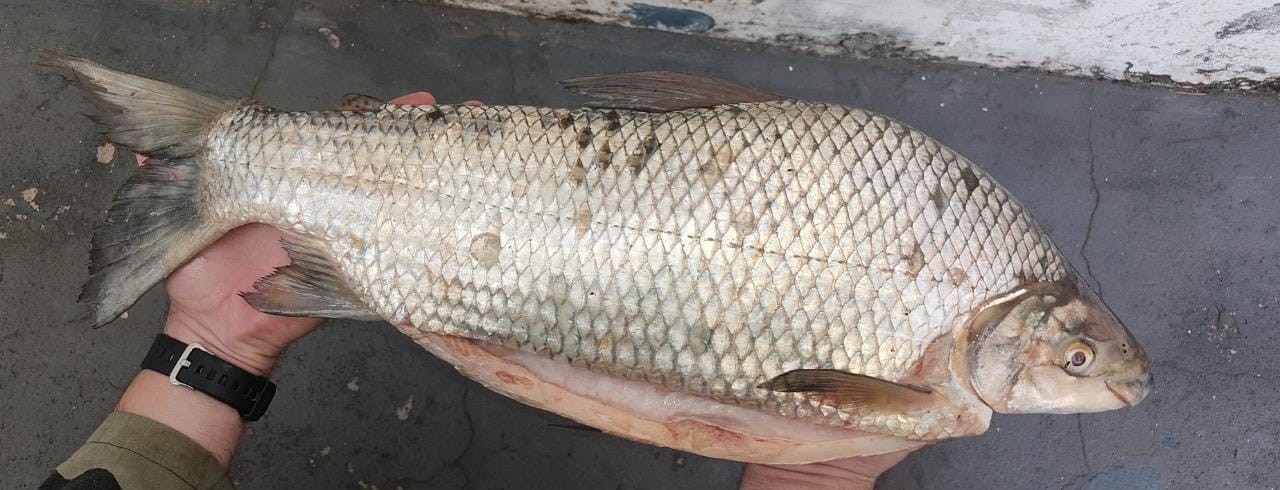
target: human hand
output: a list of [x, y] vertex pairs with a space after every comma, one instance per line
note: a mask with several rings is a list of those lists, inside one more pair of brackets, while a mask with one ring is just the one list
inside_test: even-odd
[[[171, 303], [164, 333], [185, 343], [197, 342], [217, 356], [258, 375], [269, 372], [280, 355], [288, 345], [314, 330], [321, 323], [320, 319], [276, 316], [257, 311], [240, 297], [241, 292], [251, 292], [256, 281], [291, 262], [280, 244], [282, 234], [276, 228], [263, 224], [250, 224], [238, 228], [225, 235], [171, 274], [164, 282]], [[437, 102], [428, 92], [417, 92], [391, 100], [393, 104], [416, 105], [432, 105]], [[139, 157], [140, 165], [146, 163]]]
[[745, 466], [740, 485], [743, 490], [757, 490], [782, 488], [831, 489], [872, 489], [881, 474], [898, 463], [916, 449], [909, 449], [880, 455], [840, 459], [826, 462], [797, 465], [777, 465], [749, 464]]

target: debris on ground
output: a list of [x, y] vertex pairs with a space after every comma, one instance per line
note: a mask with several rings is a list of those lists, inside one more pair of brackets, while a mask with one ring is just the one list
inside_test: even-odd
[[101, 146], [97, 147], [96, 154], [96, 161], [101, 164], [111, 164], [115, 156], [115, 146], [109, 142], [104, 142]]
[[413, 408], [413, 404], [414, 398], [412, 394], [405, 403], [405, 404], [397, 408], [396, 411], [397, 418], [402, 421], [404, 421], [408, 419]]
[[334, 29], [327, 27], [319, 27], [318, 32], [325, 36], [329, 44], [332, 48], [336, 49], [341, 47], [341, 39], [336, 33]]
[[32, 209], [36, 211], [40, 211], [39, 206], [35, 203], [35, 199], [40, 191], [35, 187], [31, 187], [22, 191], [21, 195], [23, 199]]

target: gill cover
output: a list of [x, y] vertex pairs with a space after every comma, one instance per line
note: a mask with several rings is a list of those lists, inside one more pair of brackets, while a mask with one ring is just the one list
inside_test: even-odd
[[1103, 411], [1134, 405], [1143, 399], [1151, 389], [1147, 358], [1139, 344], [1108, 308], [1076, 279], [1068, 278], [1054, 283], [1034, 283], [992, 300], [975, 314], [970, 324], [967, 359], [970, 383], [979, 397], [995, 411], [1003, 413], [1074, 413]]

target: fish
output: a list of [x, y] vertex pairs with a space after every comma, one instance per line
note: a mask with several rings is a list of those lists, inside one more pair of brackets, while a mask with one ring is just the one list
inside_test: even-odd
[[1134, 406], [1152, 390], [1148, 359], [1138, 341], [1073, 268], [1027, 209], [980, 167], [931, 137], [888, 116], [843, 105], [790, 98], [703, 76], [663, 71], [581, 76], [562, 85], [591, 100], [576, 108], [505, 105], [397, 105], [350, 93], [338, 110], [283, 112], [253, 100], [207, 94], [112, 69], [82, 58], [44, 51], [38, 63], [73, 80], [97, 109], [92, 116], [115, 144], [152, 159], [124, 184], [94, 237], [89, 278], [80, 297], [95, 327], [109, 322], [170, 273], [226, 232], [252, 222], [279, 227], [291, 262], [242, 295], [253, 308], [275, 315], [385, 321], [470, 378], [504, 395], [616, 436], [719, 458], [762, 463], [803, 463], [891, 452], [986, 432], [993, 413], [1087, 413]]

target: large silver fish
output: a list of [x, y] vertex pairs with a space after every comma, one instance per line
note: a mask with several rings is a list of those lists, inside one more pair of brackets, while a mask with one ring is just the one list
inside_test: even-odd
[[230, 229], [256, 221], [285, 230], [292, 265], [263, 280], [246, 299], [261, 311], [284, 315], [386, 320], [490, 388], [622, 436], [718, 457], [760, 462], [793, 463], [884, 452], [986, 431], [992, 411], [1067, 413], [1106, 410], [1136, 404], [1149, 392], [1148, 362], [1139, 344], [1077, 276], [1029, 213], [992, 178], [957, 153], [903, 124], [869, 111], [777, 96], [715, 80], [663, 72], [583, 77], [566, 85], [597, 100], [588, 108], [369, 105], [360, 111], [281, 112], [251, 101], [211, 96], [112, 70], [83, 59], [44, 53], [42, 63], [68, 71], [84, 87], [112, 141], [154, 159], [125, 185], [95, 241], [90, 281], [83, 292], [95, 325], [111, 321], [158, 281]]

